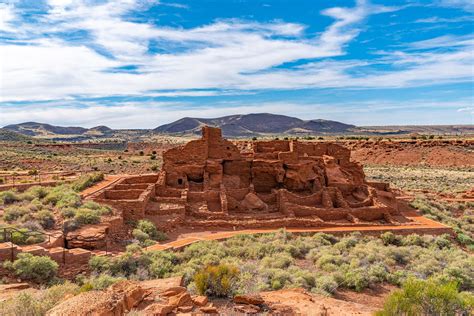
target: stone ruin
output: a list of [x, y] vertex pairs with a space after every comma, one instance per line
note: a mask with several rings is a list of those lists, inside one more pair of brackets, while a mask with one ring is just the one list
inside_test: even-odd
[[201, 139], [191, 141], [184, 145], [163, 152], [163, 165], [159, 174], [133, 176], [124, 178], [111, 187], [97, 193], [93, 198], [97, 202], [109, 204], [122, 212], [125, 222], [146, 218], [154, 222], [158, 228], [167, 231], [180, 227], [191, 229], [201, 227], [238, 228], [314, 227], [392, 225], [409, 221], [399, 212], [397, 202], [387, 183], [366, 182], [362, 166], [350, 160], [350, 150], [335, 143], [323, 142], [301, 142], [297, 140], [282, 140], [239, 142], [234, 143], [223, 138], [219, 128], [203, 127]]

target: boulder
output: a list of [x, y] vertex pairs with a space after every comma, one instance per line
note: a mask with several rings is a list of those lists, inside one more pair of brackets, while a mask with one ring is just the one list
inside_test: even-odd
[[192, 306], [193, 304], [193, 302], [189, 293], [187, 292], [183, 292], [173, 296], [169, 297], [168, 304], [176, 307], [187, 306]]
[[175, 308], [175, 307], [170, 305], [158, 303], [154, 303], [143, 310], [143, 314], [146, 315], [161, 316], [165, 316], [172, 312]]
[[123, 298], [125, 305], [126, 310], [130, 310], [141, 302], [146, 295], [146, 291], [136, 283], [124, 281], [125, 282], [119, 282], [112, 285], [108, 290], [119, 295], [123, 295]]
[[201, 310], [199, 311], [205, 314], [218, 314], [218, 311], [216, 307], [212, 306], [204, 306], [206, 307], [202, 307], [198, 310]]
[[255, 193], [249, 192], [241, 203], [241, 206], [246, 209], [250, 210], [265, 211], [268, 209], [268, 205], [261, 200]]
[[106, 240], [108, 225], [99, 224], [97, 225], [91, 225], [85, 226], [74, 231], [67, 233], [66, 238], [68, 248], [81, 248], [90, 250], [103, 248], [106, 244]]
[[187, 291], [186, 287], [178, 286], [177, 287], [173, 287], [169, 288], [159, 294], [162, 296], [171, 297], [171, 296], [175, 296], [179, 294]]
[[240, 304], [244, 304], [259, 305], [263, 304], [264, 302], [263, 298], [259, 295], [258, 294], [255, 294], [251, 295], [238, 295], [234, 296], [234, 300], [233, 298], [234, 303]]
[[235, 311], [246, 315], [257, 314], [260, 312], [260, 308], [258, 306], [254, 305], [235, 305], [234, 308]]
[[192, 300], [194, 304], [194, 305], [201, 306], [201, 307], [207, 305], [208, 302], [208, 298], [205, 296], [192, 296]]

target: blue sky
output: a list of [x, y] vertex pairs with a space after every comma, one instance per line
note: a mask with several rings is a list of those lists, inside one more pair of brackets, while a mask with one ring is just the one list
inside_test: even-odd
[[213, 117], [233, 114], [267, 112], [296, 116], [305, 119], [324, 118], [360, 125], [446, 124], [474, 124], [474, 2], [461, 0], [405, 1], [224, 0], [164, 1], [142, 0], [18, 0], [0, 1], [0, 125], [31, 121], [84, 126], [107, 125], [114, 128], [151, 128], [184, 117]]

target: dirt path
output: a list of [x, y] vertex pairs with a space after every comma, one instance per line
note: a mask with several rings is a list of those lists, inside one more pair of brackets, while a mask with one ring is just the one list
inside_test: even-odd
[[128, 175], [120, 174], [118, 175], [106, 175], [104, 180], [86, 189], [80, 193], [80, 194], [82, 198], [86, 198], [94, 194], [99, 191], [104, 189], [119, 181], [121, 179], [127, 176]]
[[[414, 211], [404, 211], [403, 215], [415, 223], [411, 225], [395, 225], [373, 226], [356, 226], [356, 225], [344, 227], [287, 228], [286, 231], [293, 233], [315, 233], [319, 232], [331, 234], [341, 234], [354, 232], [356, 231], [367, 234], [378, 234], [389, 231], [396, 233], [404, 234], [419, 233], [436, 235], [445, 233], [449, 234], [453, 232], [450, 227], [424, 217]], [[166, 243], [153, 245], [146, 249], [156, 251], [172, 249], [180, 249], [193, 243], [208, 240], [221, 240], [244, 234], [260, 234], [277, 232], [280, 229], [253, 229], [226, 231], [201, 231], [185, 232], [178, 235], [171, 241]]]

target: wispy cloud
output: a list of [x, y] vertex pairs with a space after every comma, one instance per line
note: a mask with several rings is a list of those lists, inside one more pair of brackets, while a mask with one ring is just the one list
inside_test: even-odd
[[470, 0], [439, 0], [435, 2], [436, 4], [444, 7], [457, 8], [462, 9], [469, 12], [474, 12], [474, 2]]
[[[336, 63], [323, 63], [319, 66], [308, 65], [305, 69], [290, 69], [283, 71], [273, 68], [285, 63], [308, 59], [321, 59], [343, 55], [345, 46], [360, 33], [359, 24], [370, 15], [395, 11], [397, 8], [372, 5], [366, 1], [358, 1], [355, 7], [349, 8], [337, 7], [325, 10], [321, 13], [336, 19], [318, 38], [307, 38], [304, 33], [305, 25], [280, 21], [268, 23], [237, 20], [222, 20], [206, 25], [189, 29], [162, 27], [146, 23], [127, 21], [123, 16], [128, 12], [149, 6], [151, 2], [127, 0], [93, 3], [82, 1], [68, 1], [50, 0], [48, 12], [41, 18], [41, 23], [32, 25], [27, 21], [18, 24], [17, 36], [24, 44], [6, 43], [1, 46], [6, 62], [3, 71], [4, 78], [2, 100], [54, 99], [77, 95], [115, 95], [146, 94], [149, 90], [210, 89], [284, 88], [330, 86], [327, 82], [337, 82], [336, 87], [349, 84], [339, 80], [350, 79]], [[175, 42], [187, 49], [171, 53], [155, 53], [148, 50], [152, 40], [165, 46]], [[85, 31], [90, 35], [79, 42], [70, 43], [58, 32], [69, 33], [75, 30]], [[134, 72], [109, 71], [128, 65], [134, 65]], [[309, 72], [309, 77], [302, 80], [296, 77]], [[334, 65], [334, 68], [322, 69], [322, 65]], [[102, 50], [108, 54], [101, 54]]]

